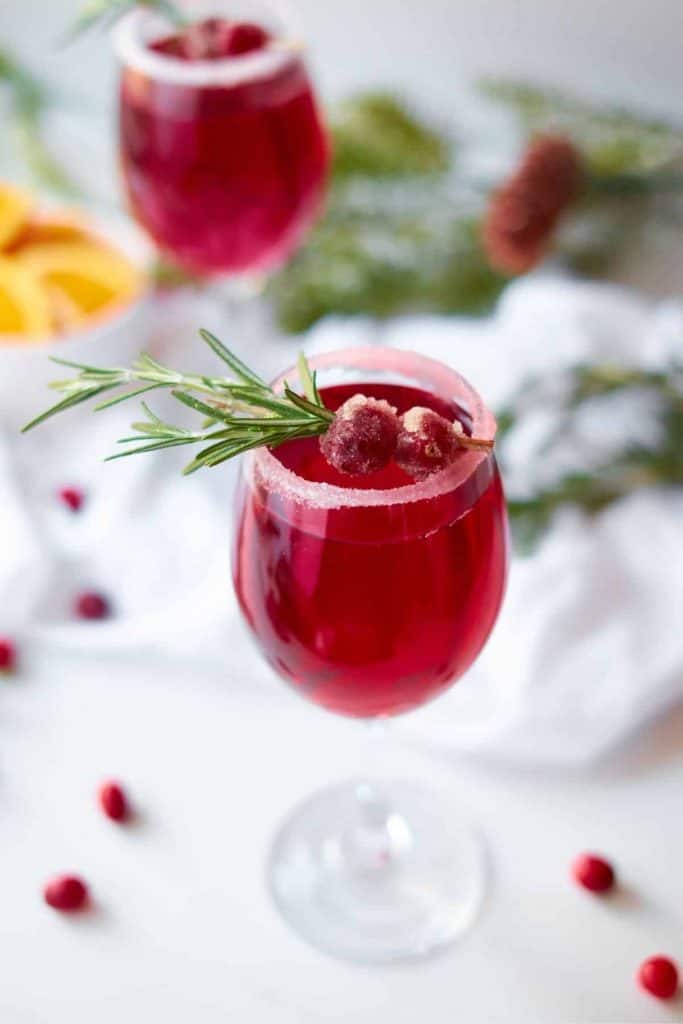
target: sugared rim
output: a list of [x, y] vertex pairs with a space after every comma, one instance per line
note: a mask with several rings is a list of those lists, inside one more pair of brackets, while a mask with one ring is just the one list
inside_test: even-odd
[[[490, 452], [468, 450], [452, 465], [420, 482], [390, 489], [351, 489], [306, 480], [287, 468], [266, 447], [253, 450], [246, 458], [247, 472], [255, 471], [261, 483], [270, 490], [281, 494], [288, 499], [312, 508], [329, 509], [348, 507], [374, 507], [404, 504], [435, 498], [454, 491], [467, 481], [485, 460], [490, 459]], [[318, 370], [333, 368], [393, 372], [406, 378], [411, 383], [419, 383], [446, 399], [458, 401], [472, 418], [472, 435], [485, 439], [494, 439], [496, 431], [496, 421], [477, 392], [460, 374], [434, 359], [409, 351], [376, 346], [345, 349], [322, 354], [309, 360], [309, 366]], [[273, 385], [276, 390], [286, 379], [291, 382], [299, 377], [294, 366], [281, 375]]]
[[142, 73], [151, 79], [167, 81], [178, 85], [199, 86], [233, 86], [255, 79], [271, 76], [297, 58], [305, 48], [297, 31], [296, 19], [284, 0], [268, 0], [262, 4], [274, 14], [280, 25], [278, 36], [270, 44], [254, 53], [205, 61], [188, 62], [148, 49], [146, 43], [157, 31], [160, 36], [169, 29], [169, 22], [160, 12], [152, 9], [135, 9], [119, 19], [112, 30], [111, 37], [114, 50], [121, 63]]

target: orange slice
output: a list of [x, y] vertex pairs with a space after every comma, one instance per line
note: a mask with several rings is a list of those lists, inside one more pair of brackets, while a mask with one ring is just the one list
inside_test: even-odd
[[45, 286], [59, 289], [86, 316], [91, 316], [111, 306], [131, 299], [142, 287], [142, 275], [130, 262], [113, 250], [88, 242], [41, 243], [23, 247], [16, 254], [17, 262], [28, 268], [39, 277]]
[[12, 336], [11, 341], [16, 342], [16, 335], [27, 336], [27, 340], [31, 339], [40, 340], [51, 333], [52, 329], [51, 313], [47, 296], [40, 281], [31, 270], [15, 260], [0, 256], [0, 345], [3, 341], [3, 335]]
[[21, 232], [28, 218], [33, 205], [33, 201], [30, 194], [21, 189], [7, 183], [0, 182], [0, 250], [10, 245]]
[[47, 243], [84, 242], [91, 241], [95, 244], [99, 244], [84, 224], [80, 223], [76, 218], [71, 218], [67, 215], [40, 215], [25, 222], [19, 235], [14, 238], [12, 248], [15, 252], [28, 245], [43, 244]]

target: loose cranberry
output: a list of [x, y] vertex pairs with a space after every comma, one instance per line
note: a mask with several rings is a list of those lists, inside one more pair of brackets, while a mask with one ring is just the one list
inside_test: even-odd
[[111, 614], [111, 607], [107, 598], [100, 594], [93, 592], [87, 592], [80, 595], [77, 599], [75, 605], [75, 611], [77, 616], [82, 619], [91, 620], [100, 620], [108, 618]]
[[603, 858], [594, 854], [585, 853], [578, 856], [572, 864], [572, 873], [574, 880], [591, 892], [600, 893], [606, 892], [613, 887], [615, 880], [615, 873], [613, 867]]
[[89, 895], [87, 886], [78, 876], [62, 875], [52, 879], [44, 888], [44, 898], [46, 903], [53, 908], [60, 911], [71, 912], [81, 909], [86, 903]]
[[9, 674], [16, 669], [17, 661], [17, 652], [15, 644], [9, 638], [0, 638], [0, 672]]
[[98, 799], [101, 807], [106, 816], [114, 821], [121, 822], [129, 817], [129, 807], [127, 798], [125, 792], [120, 784], [115, 781], [107, 781], [102, 784], [98, 791]]
[[372, 473], [382, 468], [388, 463], [395, 451], [399, 430], [399, 420], [395, 410], [388, 402], [357, 394], [348, 399], [337, 411], [334, 419], [327, 431], [320, 439], [320, 447], [327, 461], [341, 473], [354, 475]]
[[63, 504], [69, 508], [72, 512], [78, 512], [82, 508], [85, 498], [83, 492], [74, 487], [64, 487], [59, 492], [59, 497]]
[[677, 993], [679, 980], [677, 967], [673, 961], [667, 957], [659, 955], [645, 960], [641, 965], [638, 972], [638, 981], [642, 988], [657, 998], [665, 1000], [670, 999]]
[[451, 422], [431, 409], [415, 406], [402, 416], [395, 458], [399, 466], [414, 479], [420, 480], [449, 465], [455, 458], [459, 448], [458, 437], [458, 428]]

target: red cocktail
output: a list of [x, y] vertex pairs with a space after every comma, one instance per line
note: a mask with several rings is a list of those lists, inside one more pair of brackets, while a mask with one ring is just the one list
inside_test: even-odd
[[[328, 167], [328, 149], [325, 134], [304, 64], [291, 38], [283, 38], [284, 26], [270, 22], [267, 41], [256, 50], [224, 57], [189, 59], [174, 55], [172, 47], [163, 44], [170, 28], [157, 13], [139, 10], [122, 19], [116, 33], [116, 47], [123, 65], [120, 93], [120, 154], [124, 182], [132, 211], [162, 250], [192, 271], [207, 274], [239, 274], [263, 271], [284, 262], [320, 210]], [[221, 13], [229, 13], [229, 3], [218, 3]]]
[[[461, 466], [452, 466], [452, 481], [433, 495], [421, 497], [412, 480], [395, 464], [368, 476], [350, 477], [334, 470], [324, 458], [316, 438], [306, 438], [283, 446], [270, 456], [280, 463], [262, 478], [257, 463], [246, 486], [235, 556], [235, 585], [244, 614], [269, 662], [308, 698], [336, 712], [363, 718], [394, 714], [411, 709], [439, 693], [470, 667], [490, 632], [501, 604], [506, 570], [506, 533], [504, 499], [493, 457], [481, 458], [461, 482]], [[389, 401], [401, 414], [414, 406], [428, 407], [468, 428], [471, 420], [458, 403], [407, 385], [362, 380], [321, 390], [324, 402], [332, 411], [357, 392]], [[278, 482], [287, 480], [286, 470], [311, 483], [331, 485], [338, 493], [339, 506], [331, 507], [324, 489], [325, 506], [301, 500]], [[373, 491], [373, 505], [363, 505], [366, 492]], [[468, 462], [472, 454], [463, 450], [458, 460]]]
[[[507, 523], [501, 483], [491, 451], [461, 450], [449, 466], [416, 483], [394, 462], [370, 475], [350, 477], [333, 470], [320, 451], [317, 437], [288, 442], [272, 452], [262, 447], [247, 456], [239, 500], [234, 561], [234, 584], [247, 622], [270, 664], [303, 695], [330, 710], [367, 719], [386, 717], [418, 706], [443, 690], [471, 666], [494, 624], [502, 600], [507, 566]], [[449, 806], [422, 786], [360, 780], [323, 790], [299, 809], [279, 833], [271, 858], [270, 879], [274, 898], [289, 923], [316, 947], [352, 960], [375, 963], [423, 955], [459, 935], [472, 922], [482, 898], [483, 874], [477, 841]], [[371, 347], [313, 359], [325, 404], [334, 410], [356, 393], [387, 400], [400, 413], [419, 405], [459, 423], [472, 438], [492, 439], [496, 424], [473, 389], [452, 370], [415, 354]]]

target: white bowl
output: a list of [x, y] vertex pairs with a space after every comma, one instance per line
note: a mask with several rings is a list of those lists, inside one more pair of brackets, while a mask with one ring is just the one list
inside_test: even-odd
[[[23, 338], [15, 343], [6, 336], [0, 338], [0, 428], [9, 435], [20, 430], [24, 424], [59, 399], [57, 393], [48, 389], [49, 381], [70, 376], [71, 371], [52, 362], [50, 356], [97, 366], [125, 366], [147, 345], [151, 319], [152, 298], [148, 288], [144, 288], [131, 301], [107, 317], [66, 335], [27, 340]], [[153, 257], [153, 249], [140, 230], [121, 216], [87, 216], [94, 233], [109, 242], [144, 272], [148, 270]]]

